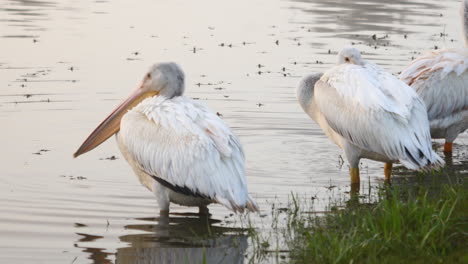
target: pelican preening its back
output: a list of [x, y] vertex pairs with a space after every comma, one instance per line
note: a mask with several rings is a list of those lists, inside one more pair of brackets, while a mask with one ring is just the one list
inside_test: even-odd
[[410, 65], [405, 68], [400, 75], [400, 79], [409, 85], [413, 87], [426, 104], [429, 119], [432, 138], [441, 138], [445, 139], [444, 152], [449, 155], [452, 151], [452, 144], [458, 135], [468, 128], [468, 18], [468, 0], [465, 0], [462, 4], [462, 14], [464, 33], [465, 47], [461, 48], [431, 51], [423, 56], [412, 61]]
[[244, 155], [240, 142], [228, 126], [215, 114], [202, 104], [184, 96], [184, 73], [176, 63], [160, 63], [152, 66], [140, 86], [95, 129], [73, 156], [76, 157], [94, 148], [116, 133], [118, 145], [123, 155], [132, 168], [142, 184], [155, 194], [162, 213], [168, 213], [170, 202], [187, 206], [198, 206], [201, 213], [207, 213], [207, 205], [211, 203], [220, 203], [235, 212], [258, 211], [257, 205], [248, 194], [245, 176]]
[[431, 140], [427, 115], [425, 105], [413, 89], [379, 67], [362, 59], [359, 51], [354, 48], [345, 48], [338, 54], [338, 64], [324, 73], [316, 73], [309, 75], [302, 79], [296, 91], [298, 100], [303, 109], [322, 129], [328, 137], [343, 149], [350, 165], [351, 184], [359, 183], [359, 159], [364, 158], [385, 162], [385, 179], [390, 179], [392, 162], [399, 161], [408, 168], [417, 170], [437, 167], [443, 164], [442, 160], [431, 148]]

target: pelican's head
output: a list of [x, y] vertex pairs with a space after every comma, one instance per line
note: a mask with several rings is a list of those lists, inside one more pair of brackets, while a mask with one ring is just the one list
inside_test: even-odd
[[174, 63], [171, 62], [167, 63], [158, 63], [153, 65], [145, 75], [141, 83], [134, 92], [111, 113], [89, 136], [74, 154], [74, 158], [93, 149], [105, 141], [111, 136], [119, 131], [120, 127], [120, 121], [127, 111], [137, 105], [146, 98], [158, 95], [164, 96], [170, 98], [182, 95], [184, 91], [184, 74], [180, 67]]
[[184, 91], [184, 74], [181, 68], [175, 63], [171, 62], [165, 63], [158, 63], [151, 66], [148, 72], [145, 76], [140, 87], [142, 89], [147, 91], [151, 91], [157, 94], [170, 98], [182, 95]]
[[346, 63], [360, 65], [364, 65], [365, 63], [363, 59], [361, 58], [361, 54], [359, 50], [353, 47], [346, 47], [342, 49], [338, 55], [338, 64], [342, 64]]

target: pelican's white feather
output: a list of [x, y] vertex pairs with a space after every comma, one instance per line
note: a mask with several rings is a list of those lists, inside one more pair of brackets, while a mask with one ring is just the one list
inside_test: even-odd
[[361, 65], [345, 63], [336, 66], [327, 71], [315, 85], [314, 94], [318, 109], [325, 118], [329, 126], [338, 134], [359, 149], [386, 157], [389, 160], [398, 160], [407, 167], [413, 169], [421, 169], [432, 164], [438, 165], [443, 163], [439, 156], [431, 149], [429, 126], [424, 104], [414, 91], [414, 90], [376, 65], [366, 62]]
[[432, 51], [413, 61], [400, 75], [400, 79], [415, 89], [426, 105], [430, 122], [432, 138], [444, 138], [451, 143], [456, 138], [458, 134], [468, 128], [468, 48], [459, 48], [436, 51]]
[[215, 114], [202, 104], [186, 97], [180, 96], [169, 98], [161, 96], [146, 99], [126, 114], [122, 120], [120, 130], [122, 143], [126, 146], [129, 153], [145, 173], [158, 177], [175, 186], [189, 189], [224, 205], [232, 210], [242, 212], [244, 208], [255, 209], [256, 205], [248, 194], [245, 176], [244, 155], [240, 142], [227, 125]]

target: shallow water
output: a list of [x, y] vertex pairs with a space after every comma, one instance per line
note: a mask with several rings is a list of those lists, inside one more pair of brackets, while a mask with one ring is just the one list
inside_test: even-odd
[[[286, 205], [291, 193], [316, 197], [326, 201], [332, 195], [345, 193], [349, 188], [348, 166], [340, 160], [341, 152], [301, 110], [295, 99], [294, 88], [300, 77], [309, 72], [325, 70], [335, 62], [336, 53], [345, 45], [355, 44], [362, 52], [365, 59], [374, 61], [393, 73], [398, 73], [418, 52], [429, 49], [461, 46], [458, 1], [347, 1], [341, 0], [311, 1], [178, 1], [76, 1], [0, 1], [0, 121], [2, 125], [0, 194], [0, 263], [144, 263], [171, 260], [181, 262], [206, 258], [209, 263], [238, 263], [252, 259], [251, 243], [240, 228], [246, 226], [246, 219], [237, 217], [218, 205], [209, 206], [213, 215], [210, 223], [193, 216], [175, 215], [168, 219], [160, 219], [153, 195], [140, 185], [118, 150], [114, 140], [110, 140], [86, 155], [74, 160], [72, 154], [89, 133], [138, 83], [149, 66], [156, 61], [176, 60], [184, 69], [187, 77], [187, 95], [202, 100], [213, 110], [220, 113], [240, 137], [246, 152], [249, 189], [262, 208], [261, 216], [250, 216], [254, 226], [268, 230], [272, 202]], [[383, 164], [362, 160], [362, 191], [381, 184]], [[467, 173], [468, 134], [464, 133], [457, 139], [453, 162], [454, 173]], [[196, 212], [192, 209], [172, 205], [173, 211], [179, 213]], [[414, 174], [402, 170], [396, 175], [407, 176], [410, 182]]]

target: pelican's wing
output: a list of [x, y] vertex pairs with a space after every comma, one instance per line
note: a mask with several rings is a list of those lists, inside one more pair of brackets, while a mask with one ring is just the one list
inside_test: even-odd
[[415, 60], [406, 68], [402, 72], [399, 77], [403, 81], [414, 88], [421, 97], [425, 103], [428, 111], [429, 120], [440, 119], [461, 111], [468, 109], [468, 48], [461, 48], [459, 49], [453, 49], [438, 51], [433, 51]]
[[159, 178], [165, 187], [170, 187], [175, 191], [188, 192], [194, 196], [200, 196], [220, 203], [234, 211], [243, 211], [246, 207], [252, 211], [259, 210], [248, 194], [245, 175], [243, 150], [238, 139], [224, 122], [203, 105], [185, 97], [170, 99], [155, 97], [146, 100], [125, 115], [122, 121], [120, 133], [130, 154], [145, 172], [151, 176]]
[[377, 66], [369, 63], [364, 66], [349, 64], [338, 65], [326, 72], [316, 85], [315, 90], [316, 102], [321, 112], [333, 130], [355, 145], [366, 150], [382, 154], [394, 160], [400, 160], [407, 168], [418, 169], [435, 162], [441, 162], [440, 158], [432, 151], [428, 120], [424, 104], [411, 88], [390, 74], [382, 70]]

